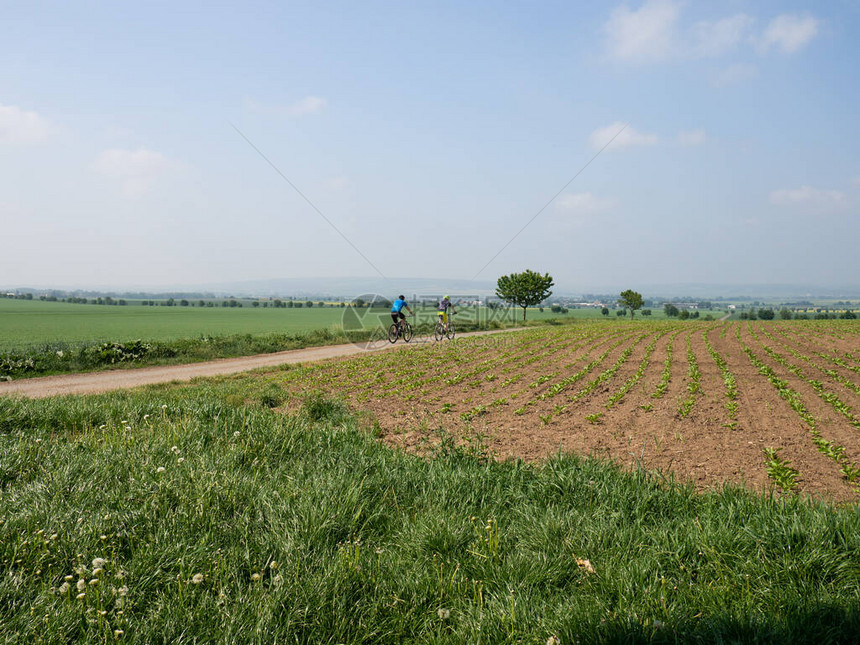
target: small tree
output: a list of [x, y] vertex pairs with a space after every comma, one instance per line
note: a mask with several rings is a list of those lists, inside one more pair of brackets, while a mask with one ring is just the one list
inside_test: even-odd
[[642, 295], [639, 293], [629, 289], [622, 292], [618, 301], [619, 305], [629, 310], [631, 315], [632, 320], [636, 310], [642, 308], [644, 301]]
[[496, 296], [512, 304], [523, 308], [523, 321], [525, 321], [527, 307], [537, 305], [552, 294], [550, 290], [554, 283], [552, 277], [547, 273], [543, 275], [527, 269], [523, 272], [502, 276], [497, 280]]
[[608, 316], [609, 312], [609, 310], [608, 308], [604, 306], [601, 310], [601, 314], [604, 316]]
[[664, 312], [667, 317], [675, 317], [679, 315], [679, 309], [674, 305], [670, 303], [664, 304]]

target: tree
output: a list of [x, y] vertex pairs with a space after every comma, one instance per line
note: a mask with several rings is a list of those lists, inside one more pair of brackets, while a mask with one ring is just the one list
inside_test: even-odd
[[543, 275], [527, 269], [523, 272], [502, 276], [497, 280], [496, 296], [512, 304], [523, 308], [523, 321], [526, 320], [526, 307], [537, 305], [552, 294], [550, 290], [554, 283], [552, 277], [547, 273]]
[[679, 315], [679, 309], [674, 305], [670, 303], [664, 304], [664, 312], [667, 317], [675, 317]]
[[608, 316], [609, 312], [609, 310], [608, 308], [604, 306], [601, 310], [601, 314], [604, 316]]
[[619, 305], [629, 310], [631, 315], [632, 320], [636, 310], [642, 308], [644, 303], [642, 295], [639, 293], [629, 289], [622, 292], [618, 301]]

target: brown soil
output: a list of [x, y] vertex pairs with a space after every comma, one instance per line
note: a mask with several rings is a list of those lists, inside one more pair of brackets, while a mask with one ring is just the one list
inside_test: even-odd
[[[463, 442], [481, 441], [498, 459], [540, 460], [561, 450], [608, 458], [627, 467], [638, 465], [668, 473], [703, 489], [731, 482], [762, 491], [773, 486], [766, 472], [765, 447], [779, 449], [779, 456], [799, 472], [799, 492], [838, 501], [857, 500], [858, 489], [846, 481], [835, 462], [817, 450], [807, 424], [749, 360], [734, 334], [736, 323], [687, 323], [662, 334], [657, 326], [575, 327], [427, 346], [413, 353], [405, 363], [400, 355], [372, 363], [332, 362], [311, 373], [283, 376], [284, 387], [297, 392], [318, 387], [346, 397], [355, 407], [375, 414], [384, 441], [418, 453], [439, 440], [441, 429]], [[860, 463], [860, 430], [815, 393], [810, 385], [770, 358], [743, 326], [741, 339], [799, 395], [823, 437], [843, 447], [850, 461]], [[731, 417], [723, 377], [703, 338], [703, 331], [735, 377], [738, 391], [736, 419]], [[687, 338], [700, 370], [700, 387], [688, 416], [680, 414], [690, 383]], [[804, 362], [803, 369], [851, 405], [857, 401], [852, 392]], [[668, 390], [659, 399], [653, 396], [660, 381], [670, 341], [674, 347]], [[794, 350], [823, 364], [814, 354], [820, 345], [802, 345], [804, 336], [791, 339]], [[606, 353], [605, 357], [587, 373], [552, 397], [552, 391]], [[588, 391], [584, 388], [620, 361], [617, 371]], [[801, 362], [757, 331], [759, 338], [782, 352], [794, 363]], [[608, 400], [628, 383], [629, 391], [611, 406]], [[639, 379], [635, 377], [653, 340], [657, 339]], [[672, 330], [682, 329], [672, 340]]]

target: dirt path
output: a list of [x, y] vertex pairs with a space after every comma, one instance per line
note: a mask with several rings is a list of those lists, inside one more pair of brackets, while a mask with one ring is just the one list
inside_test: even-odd
[[[188, 364], [105, 371], [41, 377], [5, 382], [0, 382], [0, 396], [16, 395], [32, 398], [41, 398], [62, 395], [91, 394], [152, 384], [176, 381], [189, 381], [195, 378], [235, 373], [279, 365], [309, 362], [364, 353], [368, 351], [388, 351], [435, 342], [432, 337], [416, 336], [409, 345], [401, 343], [391, 344], [386, 341], [376, 345], [370, 350], [366, 346], [353, 344], [333, 345]], [[522, 328], [467, 333], [461, 336], [476, 336], [517, 331]]]

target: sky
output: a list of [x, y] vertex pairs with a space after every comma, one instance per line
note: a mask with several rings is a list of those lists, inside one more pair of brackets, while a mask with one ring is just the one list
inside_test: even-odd
[[806, 1], [635, 2], [254, 2], [242, 3], [0, 2], [0, 287], [160, 288], [282, 278], [347, 277], [488, 280], [526, 269], [550, 273], [568, 291], [675, 283], [860, 285], [860, 119], [860, 4], [854, 0]]

